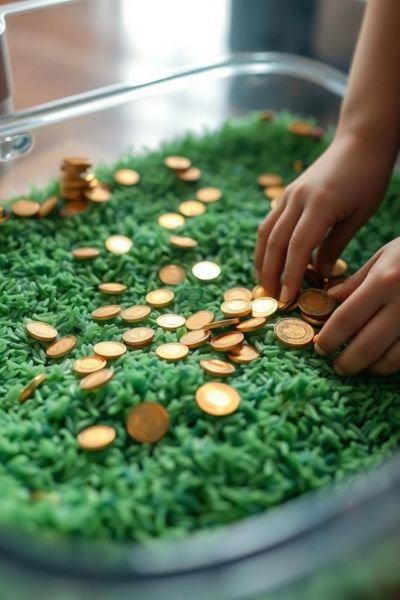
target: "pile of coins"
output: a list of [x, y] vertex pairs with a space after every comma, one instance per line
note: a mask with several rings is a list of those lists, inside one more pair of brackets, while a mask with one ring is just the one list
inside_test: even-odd
[[167, 156], [164, 161], [165, 166], [176, 174], [177, 179], [187, 182], [195, 182], [199, 180], [202, 174], [200, 169], [192, 165], [191, 160], [186, 157], [174, 155], [170, 156]]

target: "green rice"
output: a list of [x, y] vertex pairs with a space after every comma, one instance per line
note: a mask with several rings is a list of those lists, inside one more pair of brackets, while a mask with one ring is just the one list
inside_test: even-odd
[[[224, 290], [232, 286], [255, 286], [252, 261], [257, 228], [269, 205], [255, 179], [264, 171], [282, 174], [286, 184], [295, 178], [292, 163], [299, 158], [308, 164], [321, 153], [328, 141], [299, 138], [287, 132], [288, 115], [282, 115], [272, 123], [262, 122], [256, 116], [228, 123], [220, 131], [174, 141], [141, 157], [127, 154], [114, 165], [101, 165], [96, 173], [114, 192], [110, 203], [91, 206], [86, 213], [64, 220], [55, 213], [44, 220], [14, 218], [0, 227], [1, 394], [0, 415], [0, 525], [5, 524], [48, 535], [97, 539], [142, 540], [154, 537], [178, 537], [192, 531], [220, 526], [267, 510], [305, 492], [344, 481], [366, 469], [377, 466], [400, 445], [400, 376], [337, 378], [328, 361], [317, 356], [312, 348], [299, 351], [284, 348], [274, 339], [273, 324], [247, 337], [263, 354], [258, 361], [239, 367], [228, 382], [239, 391], [242, 401], [237, 413], [220, 419], [201, 413], [194, 400], [196, 389], [209, 379], [198, 365], [200, 358], [220, 357], [207, 346], [191, 352], [186, 361], [171, 365], [156, 358], [155, 349], [161, 342], [178, 340], [185, 330], [169, 333], [157, 328], [155, 321], [160, 312], [175, 312], [186, 316], [199, 309], [219, 310]], [[149, 349], [130, 351], [113, 365], [115, 377], [105, 388], [89, 394], [82, 392], [70, 366], [77, 357], [92, 354], [94, 344], [101, 340], [118, 340], [130, 326], [119, 320], [107, 323], [93, 322], [89, 312], [110, 300], [96, 290], [100, 282], [120, 281], [128, 285], [128, 291], [117, 300], [124, 307], [144, 302], [146, 292], [161, 286], [157, 274], [160, 266], [174, 262], [188, 269], [187, 280], [175, 288], [175, 303], [162, 311], [153, 310], [147, 324], [156, 328], [155, 341]], [[397, 236], [400, 219], [400, 180], [394, 179], [382, 208], [350, 243], [344, 255], [352, 270], [358, 269], [382, 244]], [[206, 214], [187, 221], [179, 233], [197, 238], [199, 247], [186, 252], [169, 246], [170, 234], [156, 223], [162, 212], [176, 211], [180, 201], [194, 197], [196, 188], [215, 185], [223, 190], [223, 200], [207, 206]], [[124, 426], [129, 410], [144, 400], [161, 402], [170, 413], [171, 427], [165, 438], [155, 445], [140, 445], [128, 437]], [[58, 361], [47, 359], [43, 345], [26, 337], [25, 324], [34, 318], [56, 326], [60, 335], [75, 334], [79, 343], [74, 353]], [[99, 423], [114, 425], [118, 435], [113, 447], [98, 453], [86, 453], [77, 447], [76, 434], [87, 426]], [[165, 154], [184, 154], [204, 172], [197, 184], [181, 182], [162, 165]], [[190, 274], [191, 265], [200, 260], [214, 260], [222, 266], [222, 274], [216, 282], [201, 283]], [[118, 257], [105, 251], [104, 240], [111, 234], [123, 234], [135, 240], [130, 254]], [[141, 173], [140, 185], [127, 190], [113, 183], [112, 174], [117, 167], [132, 167]], [[18, 403], [19, 392], [33, 376], [45, 370], [49, 378], [25, 404]], [[84, 244], [101, 248], [101, 256], [92, 262], [73, 261], [71, 250]], [[32, 197], [41, 200], [58, 189], [55, 181], [45, 190], [33, 190]], [[32, 501], [32, 492], [41, 492], [41, 499]]]

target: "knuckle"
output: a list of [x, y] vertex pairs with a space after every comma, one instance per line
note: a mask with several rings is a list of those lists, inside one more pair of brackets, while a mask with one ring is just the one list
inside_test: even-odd
[[279, 252], [282, 248], [282, 242], [278, 236], [273, 231], [269, 238], [268, 243], [268, 251], [269, 251], [273, 253]]
[[382, 288], [386, 289], [390, 289], [394, 286], [400, 284], [400, 269], [391, 268], [382, 273], [379, 277], [379, 284]]

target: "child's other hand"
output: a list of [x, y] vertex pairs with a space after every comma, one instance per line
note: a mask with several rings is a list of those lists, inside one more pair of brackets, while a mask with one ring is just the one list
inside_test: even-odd
[[373, 373], [383, 375], [400, 370], [400, 237], [384, 246], [357, 272], [340, 285], [328, 291], [335, 299], [343, 302], [328, 320], [316, 338], [315, 351], [322, 355], [328, 354], [339, 348], [345, 341], [350, 342], [333, 364], [335, 369], [340, 375], [353, 375], [367, 368]]
[[280, 279], [282, 275], [281, 301], [288, 301], [296, 295], [313, 250], [318, 247], [316, 266], [325, 276], [330, 274], [332, 266], [350, 239], [375, 211], [383, 198], [390, 174], [386, 157], [355, 137], [346, 135], [334, 140], [332, 144], [308, 170], [287, 187], [279, 205], [270, 212], [260, 226], [256, 245], [255, 262], [256, 275], [271, 296], [278, 297], [280, 288]]

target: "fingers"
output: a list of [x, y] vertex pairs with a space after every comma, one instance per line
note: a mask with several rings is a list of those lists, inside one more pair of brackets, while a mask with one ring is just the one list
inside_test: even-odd
[[269, 235], [278, 219], [281, 215], [285, 207], [285, 195], [275, 209], [274, 209], [268, 214], [259, 227], [256, 245], [254, 262], [257, 280], [261, 280], [262, 267], [264, 259], [266, 246]]
[[332, 296], [336, 301], [343, 302], [347, 298], [363, 283], [372, 267], [381, 256], [383, 249], [382, 248], [372, 256], [358, 271], [348, 278], [342, 283], [328, 290], [328, 294]]
[[327, 236], [322, 242], [318, 250], [316, 260], [316, 269], [325, 277], [329, 277], [331, 274], [333, 266], [336, 260], [340, 255], [350, 240], [359, 228], [361, 224], [359, 218], [352, 217], [351, 219], [340, 222], [333, 227]]
[[400, 370], [400, 340], [398, 340], [374, 363], [373, 363], [369, 371], [377, 375], [386, 375]]

